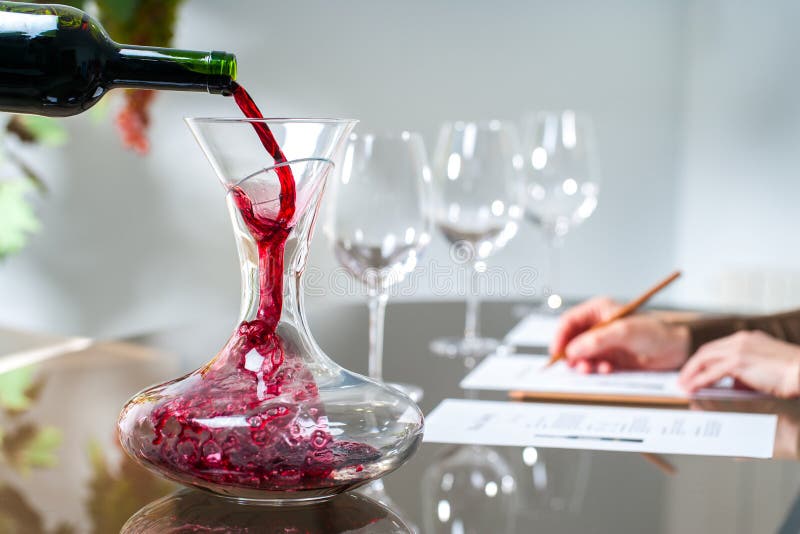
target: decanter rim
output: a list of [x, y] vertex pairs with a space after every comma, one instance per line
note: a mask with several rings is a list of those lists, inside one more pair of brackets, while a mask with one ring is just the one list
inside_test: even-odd
[[184, 120], [188, 122], [213, 123], [259, 123], [263, 122], [272, 123], [319, 123], [323, 124], [346, 123], [358, 123], [359, 119], [341, 118], [315, 118], [311, 117], [307, 118], [273, 117], [256, 118], [236, 117], [184, 117]]
[[287, 166], [290, 166], [297, 163], [314, 161], [315, 162], [321, 162], [335, 167], [335, 163], [332, 159], [324, 158], [309, 157], [307, 158], [297, 158], [292, 160], [286, 161], [260, 169], [254, 172], [229, 186], [224, 186], [229, 190], [242, 184], [248, 180], [270, 170]]

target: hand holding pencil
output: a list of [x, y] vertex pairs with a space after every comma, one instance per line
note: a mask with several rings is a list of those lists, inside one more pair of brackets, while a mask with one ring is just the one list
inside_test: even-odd
[[678, 277], [677, 271], [627, 305], [623, 306], [607, 298], [594, 298], [566, 311], [562, 316], [551, 349], [551, 362], [566, 357], [567, 364], [581, 372], [588, 373], [594, 372], [607, 373], [617, 369], [665, 370], [679, 368], [689, 357], [689, 333], [686, 327], [670, 323], [650, 314], [632, 314], [651, 297]]

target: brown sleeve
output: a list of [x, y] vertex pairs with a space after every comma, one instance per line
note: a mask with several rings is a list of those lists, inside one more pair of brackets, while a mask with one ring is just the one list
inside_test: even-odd
[[777, 314], [756, 316], [734, 316], [697, 319], [684, 322], [689, 328], [691, 340], [690, 347], [690, 354], [694, 354], [698, 348], [709, 341], [730, 335], [741, 330], [759, 330], [779, 339], [792, 343], [800, 344], [800, 309]]

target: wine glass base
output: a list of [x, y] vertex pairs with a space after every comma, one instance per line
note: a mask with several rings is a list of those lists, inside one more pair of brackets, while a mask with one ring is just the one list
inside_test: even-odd
[[500, 340], [493, 338], [480, 337], [476, 338], [466, 338], [445, 337], [435, 339], [429, 343], [429, 348], [434, 355], [457, 359], [477, 359], [482, 358], [496, 351], [503, 344]]
[[423, 399], [424, 395], [424, 390], [419, 386], [411, 384], [404, 383], [390, 382], [386, 382], [385, 384], [403, 393], [411, 399], [415, 403], [419, 403]]
[[554, 294], [549, 296], [546, 300], [533, 304], [517, 304], [512, 309], [512, 313], [515, 318], [520, 319], [524, 318], [531, 314], [548, 315], [560, 315], [565, 309], [562, 297], [558, 295]]

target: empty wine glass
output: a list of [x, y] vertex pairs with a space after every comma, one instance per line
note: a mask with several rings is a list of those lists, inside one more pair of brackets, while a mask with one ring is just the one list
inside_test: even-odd
[[543, 287], [544, 309], [557, 310], [562, 307], [562, 298], [558, 288], [558, 254], [564, 238], [570, 229], [584, 221], [593, 214], [597, 205], [600, 181], [593, 127], [589, 116], [569, 110], [536, 113], [526, 121], [523, 142], [523, 152], [525, 168], [525, 217], [542, 230], [548, 250], [548, 283]]
[[[369, 299], [369, 377], [382, 382], [384, 314], [389, 288], [403, 280], [417, 265], [420, 253], [429, 244], [432, 224], [430, 220], [431, 178], [423, 141], [418, 134], [405, 131], [398, 134], [374, 134], [352, 135], [346, 147], [341, 170], [336, 174], [332, 195], [332, 204], [326, 229], [333, 246], [336, 258], [343, 267], [366, 287]], [[391, 384], [407, 394], [417, 402], [421, 397], [422, 391], [417, 385]]]
[[463, 338], [440, 338], [431, 342], [430, 348], [435, 354], [453, 357], [479, 358], [493, 352], [499, 345], [499, 341], [479, 335], [479, 309], [477, 276], [486, 271], [486, 259], [506, 245], [516, 234], [523, 211], [521, 206], [523, 199], [521, 171], [523, 163], [519, 150], [516, 130], [512, 124], [497, 120], [479, 122], [457, 122], [444, 124], [440, 133], [433, 163], [434, 201], [433, 206], [436, 225], [451, 245], [451, 256], [455, 261], [466, 265], [466, 317]]

